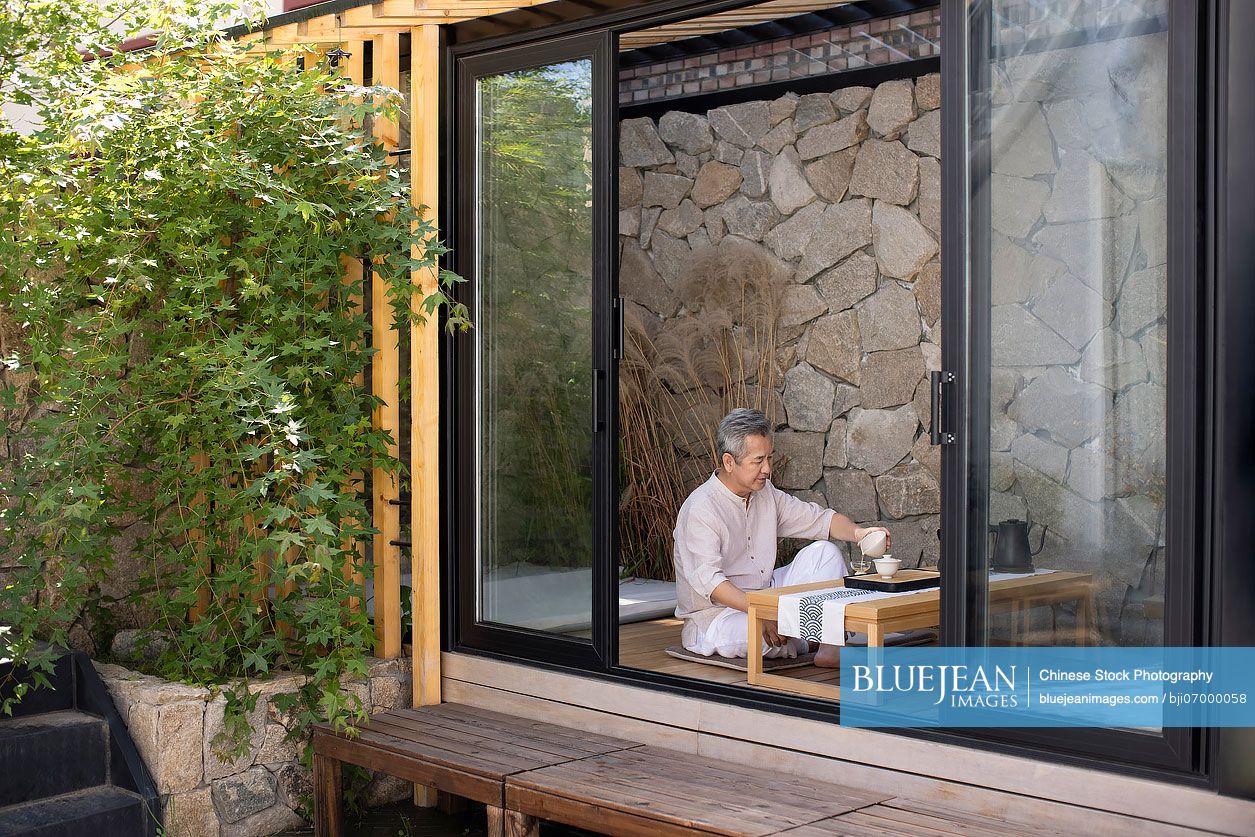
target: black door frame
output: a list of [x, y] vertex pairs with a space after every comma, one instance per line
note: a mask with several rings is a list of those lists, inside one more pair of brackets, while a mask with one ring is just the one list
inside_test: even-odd
[[[943, 400], [946, 428], [957, 440], [943, 449], [943, 577], [965, 579], [963, 584], [942, 586], [943, 640], [947, 645], [977, 647], [987, 642], [988, 527], [991, 339], [990, 243], [990, 65], [992, 0], [943, 0], [942, 20], [959, 31], [943, 40], [942, 145], [943, 199], [943, 367], [957, 376]], [[1205, 174], [1196, 141], [1204, 116], [1200, 108], [1200, 61], [1206, 53], [1202, 10], [1196, 0], [1173, 0], [1168, 10], [1168, 221], [1169, 246], [1167, 431], [1168, 467], [1167, 549], [1170, 554], [1196, 556], [1204, 561], [1171, 561], [1165, 569], [1165, 646], [1194, 646], [1205, 643], [1199, 608], [1199, 566], [1207, 561], [1196, 507], [1203, 494], [1197, 473], [1207, 445], [1197, 369], [1209, 332], [1200, 300], [1205, 284], [1199, 265], [1202, 223], [1197, 196]], [[990, 729], [970, 732], [985, 740], [1035, 744], [1196, 774], [1204, 773], [1202, 738], [1198, 730], [1171, 728], [1158, 735], [1108, 729]]]
[[[615, 653], [609, 598], [601, 592], [611, 587], [607, 562], [598, 557], [613, 554], [613, 510], [609, 493], [613, 484], [611, 440], [617, 437], [610, 387], [612, 382], [609, 295], [614, 254], [606, 245], [615, 235], [611, 214], [613, 173], [596, 166], [593, 175], [592, 330], [593, 423], [592, 572], [592, 641], [499, 624], [478, 622], [477, 547], [477, 502], [455, 502], [443, 546], [454, 553], [453, 574], [458, 580], [446, 601], [454, 605], [458, 642], [486, 649], [508, 650], [519, 657], [593, 669], [604, 669]], [[446, 63], [453, 86], [452, 109], [453, 142], [472, 148], [477, 132], [475, 84], [482, 77], [578, 59], [589, 59], [592, 65], [593, 102], [612, 101], [616, 92], [613, 69], [614, 43], [611, 32], [591, 32], [566, 35], [527, 46], [504, 46], [490, 51], [450, 51]], [[472, 152], [456, 156], [452, 178], [456, 221], [451, 231], [457, 252], [470, 260], [477, 251], [475, 215], [476, 159]], [[476, 386], [457, 386], [443, 405], [449, 409], [448, 451], [477, 451]], [[458, 458], [445, 473], [450, 498], [472, 498], [477, 482], [478, 456], [473, 453]], [[445, 343], [453, 376], [446, 381], [476, 381], [475, 341], [463, 338]], [[592, 125], [593, 157], [616, 155], [612, 109], [594, 107]], [[471, 280], [462, 285], [460, 299], [474, 312], [479, 298], [472, 263], [464, 261], [457, 266]]]
[[[1241, 559], [1255, 535], [1255, 462], [1248, 428], [1255, 425], [1255, 365], [1224, 337], [1250, 334], [1249, 322], [1255, 317], [1255, 289], [1243, 281], [1255, 263], [1255, 243], [1242, 224], [1255, 215], [1255, 163], [1240, 152], [1228, 157], [1229, 142], [1244, 142], [1255, 125], [1255, 103], [1244, 89], [1255, 70], [1255, 55], [1241, 48], [1241, 34], [1255, 26], [1255, 6], [1223, 0], [1190, 0], [1194, 24], [1176, 22], [1176, 31], [1194, 28], [1196, 37], [1172, 45], [1175, 63], [1192, 54], [1200, 71], [1191, 86], [1176, 76], [1174, 113], [1194, 109], [1199, 121], [1189, 126], [1174, 118], [1170, 167], [1190, 182], [1172, 184], [1181, 196], [1169, 215], [1175, 268], [1198, 274], [1194, 294], [1171, 302], [1184, 315], [1194, 306], [1195, 341], [1170, 356], [1171, 375], [1185, 375], [1200, 398], [1191, 422], [1192, 444], [1173, 437], [1177, 457], [1189, 449], [1199, 454], [1190, 462], [1193, 509], [1184, 503], [1173, 511], [1207, 521], [1192, 533], [1194, 561], [1186, 570], [1197, 596], [1169, 605], [1169, 619], [1183, 619], [1196, 644], [1255, 646], [1255, 563]], [[1246, 756], [1255, 744], [1255, 730], [1184, 730], [1192, 743], [1130, 752], [1126, 736], [1107, 730], [1075, 730], [1076, 741], [1054, 734], [987, 735], [988, 731], [896, 730], [889, 733], [1214, 789], [1255, 799], [1255, 767]], [[462, 23], [447, 29], [448, 47], [443, 67], [445, 195], [461, 195], [456, 172], [458, 131], [451, 118], [457, 97], [453, 80], [458, 59], [481, 52], [533, 43], [552, 37], [598, 31], [620, 32], [753, 4], [747, 0], [573, 0]], [[599, 625], [611, 639], [596, 662], [547, 657], [521, 636], [497, 637], [520, 645], [482, 644], [459, 629], [459, 602], [448, 571], [442, 577], [448, 609], [444, 623], [445, 649], [508, 660], [527, 659], [536, 666], [765, 710], [836, 721], [833, 704], [791, 695], [764, 697], [747, 690], [617, 666], [613, 588], [607, 583]], [[943, 588], [943, 627], [950, 636], [967, 638], [983, 597], [984, 572], [974, 579], [969, 561], [972, 525], [967, 509], [949, 507], [941, 520], [948, 541], [943, 566], [969, 583]], [[956, 223], [967, 211], [963, 168], [945, 163], [967, 144], [966, 111], [942, 105], [943, 270], [948, 277], [966, 275], [965, 227]], [[942, 53], [943, 93], [966, 73], [968, 44], [954, 31], [965, 13], [963, 0], [941, 0], [944, 49]], [[457, 340], [446, 337], [442, 376], [442, 430], [448, 452], [456, 452], [458, 391]], [[448, 570], [457, 567], [458, 467], [445, 457], [445, 527], [441, 536]], [[943, 455], [942, 491], [966, 496], [974, 464], [963, 444], [949, 445]], [[977, 428], [963, 373], [943, 403], [945, 426]], [[962, 352], [974, 339], [965, 321], [955, 331], [945, 324], [944, 367], [957, 372], [972, 369]], [[464, 212], [450, 199], [441, 210], [444, 229], [460, 246]], [[955, 282], [950, 278], [945, 293], [946, 308], [971, 301], [951, 298]], [[614, 146], [616, 97], [608, 117]], [[866, 6], [896, 7], [895, 0], [876, 0]], [[616, 240], [616, 216], [610, 215], [610, 241]], [[615, 410], [607, 424], [617, 435]], [[604, 542], [617, 549], [613, 530]], [[1224, 543], [1243, 545], [1241, 549], [1222, 550]], [[1182, 169], [1182, 159], [1193, 160], [1193, 169]]]
[[[1255, 56], [1241, 33], [1255, 30], [1255, 3], [1217, 0], [1210, 4], [1207, 31], [1210, 58], [1200, 78], [1212, 112], [1198, 138], [1207, 166], [1206, 188], [1199, 197], [1205, 219], [1203, 257], [1212, 295], [1204, 300], [1204, 310], [1216, 327], [1200, 358], [1204, 363], [1198, 392], [1208, 410], [1206, 425], [1213, 429], [1208, 455], [1200, 464], [1200, 481], [1212, 490], [1200, 500], [1200, 513], [1207, 526], [1203, 536], [1216, 560], [1200, 569], [1207, 595], [1201, 607], [1210, 644], [1220, 646], [1255, 646], [1255, 566], [1249, 547], [1255, 540], [1255, 399], [1255, 356], [1252, 323], [1255, 319], [1255, 237], [1250, 232], [1255, 213], [1255, 161], [1250, 152], [1250, 138], [1255, 127]], [[1208, 737], [1206, 753], [1215, 788], [1226, 794], [1255, 798], [1255, 729], [1216, 729]]]

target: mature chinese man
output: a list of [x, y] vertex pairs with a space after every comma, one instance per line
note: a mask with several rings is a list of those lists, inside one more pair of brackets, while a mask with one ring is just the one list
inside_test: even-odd
[[[831, 539], [854, 542], [877, 530], [888, 532], [880, 527], [860, 528], [844, 514], [798, 499], [776, 488], [770, 481], [773, 446], [771, 427], [763, 412], [739, 407], [720, 420], [717, 435], [719, 467], [712, 477], [692, 492], [681, 507], [674, 532], [674, 562], [677, 585], [677, 617], [684, 619], [682, 642], [687, 650], [706, 656], [745, 657], [748, 652], [746, 591], [839, 579], [847, 574], [846, 560]], [[774, 622], [765, 622], [763, 633], [764, 657], [794, 657], [808, 651], [807, 641], [779, 636]], [[776, 568], [778, 538], [801, 538], [815, 541], [798, 552], [791, 564]], [[839, 666], [839, 648], [820, 644], [814, 663], [819, 666]]]

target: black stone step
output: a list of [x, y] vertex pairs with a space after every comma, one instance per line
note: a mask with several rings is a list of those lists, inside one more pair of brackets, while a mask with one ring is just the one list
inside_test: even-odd
[[102, 718], [75, 710], [62, 710], [0, 721], [0, 786], [0, 807], [53, 797], [104, 784], [108, 781], [108, 764], [109, 744], [107, 724]]
[[146, 834], [148, 816], [139, 795], [111, 786], [100, 786], [42, 800], [0, 809], [0, 837], [123, 837]]

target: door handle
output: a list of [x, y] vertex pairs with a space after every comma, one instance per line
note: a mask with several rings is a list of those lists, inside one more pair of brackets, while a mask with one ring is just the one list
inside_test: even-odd
[[930, 441], [932, 445], [952, 444], [955, 440], [955, 434], [948, 432], [943, 432], [941, 428], [942, 408], [942, 384], [954, 384], [955, 378], [954, 373], [946, 371], [931, 371], [930, 376], [931, 400], [930, 427]]

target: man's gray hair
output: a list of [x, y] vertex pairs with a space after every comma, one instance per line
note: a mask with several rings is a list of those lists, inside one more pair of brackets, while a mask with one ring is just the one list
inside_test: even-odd
[[740, 462], [745, 455], [747, 437], [757, 435], [771, 437], [771, 427], [764, 413], [756, 409], [746, 408], [738, 408], [733, 410], [720, 421], [717, 434], [718, 460], [722, 462], [723, 453], [730, 453], [736, 462]]

